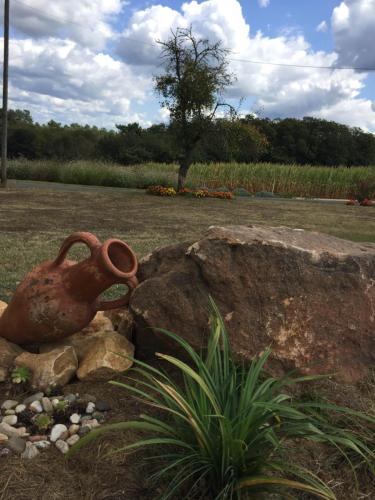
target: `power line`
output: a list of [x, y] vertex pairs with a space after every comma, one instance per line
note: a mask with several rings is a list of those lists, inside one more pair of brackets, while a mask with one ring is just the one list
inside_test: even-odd
[[[265, 61], [253, 60], [238, 58], [230, 58], [229, 56], [228, 60], [234, 62], [240, 62], [258, 65], [265, 65], [292, 68], [311, 69], [332, 70], [350, 70], [362, 72], [375, 72], [375, 67], [369, 68], [361, 67], [339, 66], [325, 66], [289, 63], [282, 63], [270, 61]], [[45, 14], [42, 10], [35, 7], [22, 0], [14, 0], [14, 2], [24, 5], [31, 10], [36, 12], [46, 19], [53, 20], [63, 25], [68, 24], [74, 25], [87, 30], [96, 31], [92, 27], [67, 19], [63, 20], [55, 16]], [[125, 39], [137, 44], [150, 46], [151, 47], [155, 47], [155, 43], [143, 41], [129, 37]]]

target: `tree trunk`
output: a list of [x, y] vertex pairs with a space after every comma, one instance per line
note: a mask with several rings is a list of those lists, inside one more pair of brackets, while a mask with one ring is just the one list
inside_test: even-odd
[[182, 190], [185, 186], [186, 177], [190, 166], [192, 162], [186, 161], [182, 161], [180, 164], [178, 175], [178, 182], [177, 191], [178, 191]]

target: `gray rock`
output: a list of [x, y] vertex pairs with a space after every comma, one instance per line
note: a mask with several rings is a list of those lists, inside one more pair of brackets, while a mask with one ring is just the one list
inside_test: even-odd
[[72, 403], [76, 401], [77, 400], [77, 396], [71, 393], [68, 394], [63, 398], [70, 403]]
[[0, 423], [0, 433], [7, 435], [9, 437], [25, 437], [29, 435], [25, 427], [16, 428], [4, 422]]
[[78, 434], [79, 437], [83, 437], [88, 434], [91, 430], [91, 427], [86, 425], [84, 425], [79, 429]]
[[57, 440], [55, 444], [56, 447], [61, 453], [66, 454], [69, 450], [69, 446], [66, 441], [61, 440]]
[[99, 421], [97, 422], [102, 422], [105, 418], [105, 416], [101, 413], [97, 411], [96, 411], [92, 414], [92, 418], [93, 418], [97, 420]]
[[44, 411], [49, 414], [52, 414], [54, 409], [51, 400], [47, 397], [43, 397], [41, 401], [42, 406]]
[[34, 444], [28, 442], [27, 444], [26, 442], [26, 447], [23, 453], [21, 454], [21, 458], [26, 459], [32, 459], [39, 455], [39, 452], [37, 448]]
[[86, 413], [88, 414], [92, 414], [95, 410], [95, 403], [91, 402], [90, 401], [87, 405], [86, 409]]
[[69, 432], [68, 431], [67, 427], [63, 424], [57, 424], [53, 426], [51, 431], [50, 438], [51, 442], [55, 442], [58, 440], [62, 440], [60, 439], [65, 433]]
[[76, 413], [75, 413], [70, 416], [70, 420], [72, 424], [77, 424], [79, 423], [81, 419], [81, 415], [80, 415]]
[[44, 396], [44, 394], [43, 392], [39, 392], [30, 396], [23, 401], [23, 402], [26, 406], [34, 402], [35, 401], [41, 401]]
[[66, 443], [70, 446], [72, 446], [77, 443], [80, 439], [79, 435], [77, 434], [73, 434], [73, 435], [69, 437], [66, 441]]
[[12, 400], [5, 400], [1, 406], [1, 409], [4, 410], [9, 410], [14, 408], [18, 405], [18, 401]]
[[25, 449], [26, 448], [26, 444], [25, 440], [19, 437], [13, 436], [14, 437], [10, 437], [5, 446], [16, 453], [21, 454]]

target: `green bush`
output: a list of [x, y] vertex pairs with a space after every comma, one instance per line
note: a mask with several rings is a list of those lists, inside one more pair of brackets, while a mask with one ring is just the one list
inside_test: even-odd
[[173, 333], [163, 331], [190, 359], [189, 365], [173, 356], [157, 353], [159, 358], [181, 371], [182, 385], [178, 384], [162, 371], [137, 360], [134, 372], [141, 376], [141, 380], [128, 377], [128, 383], [112, 382], [112, 384], [127, 389], [166, 414], [163, 420], [143, 414], [140, 421], [131, 421], [104, 426], [85, 437], [75, 446], [76, 450], [104, 432], [115, 430], [139, 429], [147, 432], [147, 436], [117, 451], [122, 453], [139, 448], [157, 447], [152, 457], [158, 470], [151, 478], [168, 482], [162, 498], [177, 498], [176, 494], [209, 499], [238, 499], [244, 494], [278, 493], [287, 498], [292, 498], [289, 493], [295, 490], [326, 499], [334, 499], [335, 495], [323, 481], [307, 470], [292, 463], [290, 449], [294, 440], [327, 444], [341, 451], [346, 458], [349, 451], [369, 465], [375, 454], [359, 436], [329, 423], [324, 416], [325, 412], [350, 415], [374, 428], [375, 419], [357, 412], [318, 401], [294, 401], [287, 389], [298, 383], [309, 381], [314, 377], [286, 378], [277, 379], [265, 376], [263, 369], [271, 352], [266, 352], [248, 366], [236, 364], [233, 358], [224, 324], [216, 307], [212, 302], [213, 314], [211, 320], [212, 327], [206, 353], [198, 355], [188, 343]]

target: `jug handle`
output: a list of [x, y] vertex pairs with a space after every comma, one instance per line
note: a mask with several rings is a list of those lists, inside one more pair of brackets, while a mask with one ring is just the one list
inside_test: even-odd
[[54, 262], [55, 266], [61, 265], [65, 259], [68, 252], [73, 244], [78, 243], [85, 243], [89, 248], [92, 254], [94, 250], [101, 246], [101, 244], [97, 237], [90, 233], [86, 232], [76, 232], [66, 238], [61, 247], [58, 255]]
[[138, 284], [138, 280], [135, 275], [127, 280], [125, 284], [127, 285], [129, 289], [127, 293], [123, 296], [117, 299], [107, 301], [103, 300], [98, 300], [96, 306], [96, 311], [102, 311], [114, 309], [123, 307], [127, 305], [129, 301], [131, 294], [133, 290]]

